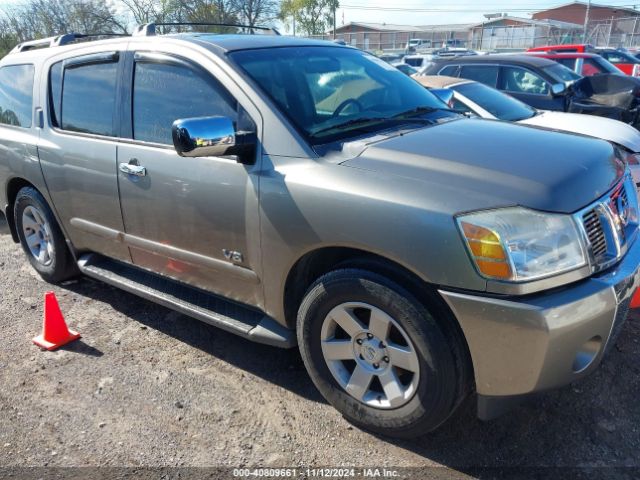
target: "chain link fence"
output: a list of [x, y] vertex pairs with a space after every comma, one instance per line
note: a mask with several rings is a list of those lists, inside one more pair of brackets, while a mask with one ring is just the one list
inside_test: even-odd
[[[560, 27], [548, 24], [498, 26], [480, 25], [459, 28], [433, 27], [408, 31], [362, 31], [336, 34], [335, 39], [364, 50], [379, 53], [407, 53], [407, 47], [410, 40], [420, 40], [414, 50], [445, 47], [463, 47], [485, 51], [516, 51], [538, 46], [577, 43], [588, 43], [600, 47], [640, 47], [640, 16], [590, 22], [587, 27], [586, 40], [583, 27], [576, 28]], [[325, 40], [334, 40], [333, 33], [308, 37]]]

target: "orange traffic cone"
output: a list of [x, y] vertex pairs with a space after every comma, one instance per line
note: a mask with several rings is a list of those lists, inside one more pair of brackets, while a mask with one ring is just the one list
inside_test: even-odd
[[69, 330], [66, 324], [55, 295], [52, 291], [45, 294], [45, 303], [43, 321], [43, 330], [42, 334], [34, 338], [33, 342], [37, 345], [47, 350], [53, 350], [74, 340], [80, 338], [80, 334]]

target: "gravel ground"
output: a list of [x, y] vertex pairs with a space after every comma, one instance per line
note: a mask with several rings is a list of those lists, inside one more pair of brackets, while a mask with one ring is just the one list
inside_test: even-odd
[[[315, 390], [296, 351], [286, 351], [252, 343], [85, 277], [55, 288], [44, 283], [29, 266], [20, 247], [12, 243], [3, 217], [0, 224], [0, 466], [154, 466], [354, 466], [448, 467], [429, 470], [436, 477], [463, 478], [478, 476], [477, 467], [640, 467], [640, 342], [640, 315], [633, 313], [610, 356], [596, 373], [580, 383], [546, 394], [491, 423], [475, 420], [472, 400], [467, 402], [456, 416], [437, 432], [412, 441], [392, 441], [371, 435], [349, 425]], [[43, 293], [50, 289], [55, 290], [69, 326], [82, 332], [82, 339], [56, 352], [42, 352], [30, 342], [41, 328]]]

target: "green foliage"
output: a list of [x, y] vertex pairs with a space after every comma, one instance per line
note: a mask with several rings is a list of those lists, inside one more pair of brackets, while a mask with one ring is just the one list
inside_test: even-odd
[[324, 33], [333, 26], [333, 18], [334, 12], [339, 6], [339, 0], [282, 0], [280, 15], [281, 20], [287, 23], [291, 20], [295, 20], [296, 24], [296, 28], [306, 35], [320, 35]]

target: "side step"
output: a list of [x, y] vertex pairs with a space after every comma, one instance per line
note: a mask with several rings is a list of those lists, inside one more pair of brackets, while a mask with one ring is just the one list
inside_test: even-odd
[[256, 342], [283, 348], [291, 348], [297, 345], [295, 332], [284, 327], [260, 311], [236, 303], [204, 291], [130, 265], [95, 254], [87, 254], [78, 259], [78, 266], [82, 273], [88, 276], [207, 323]]

